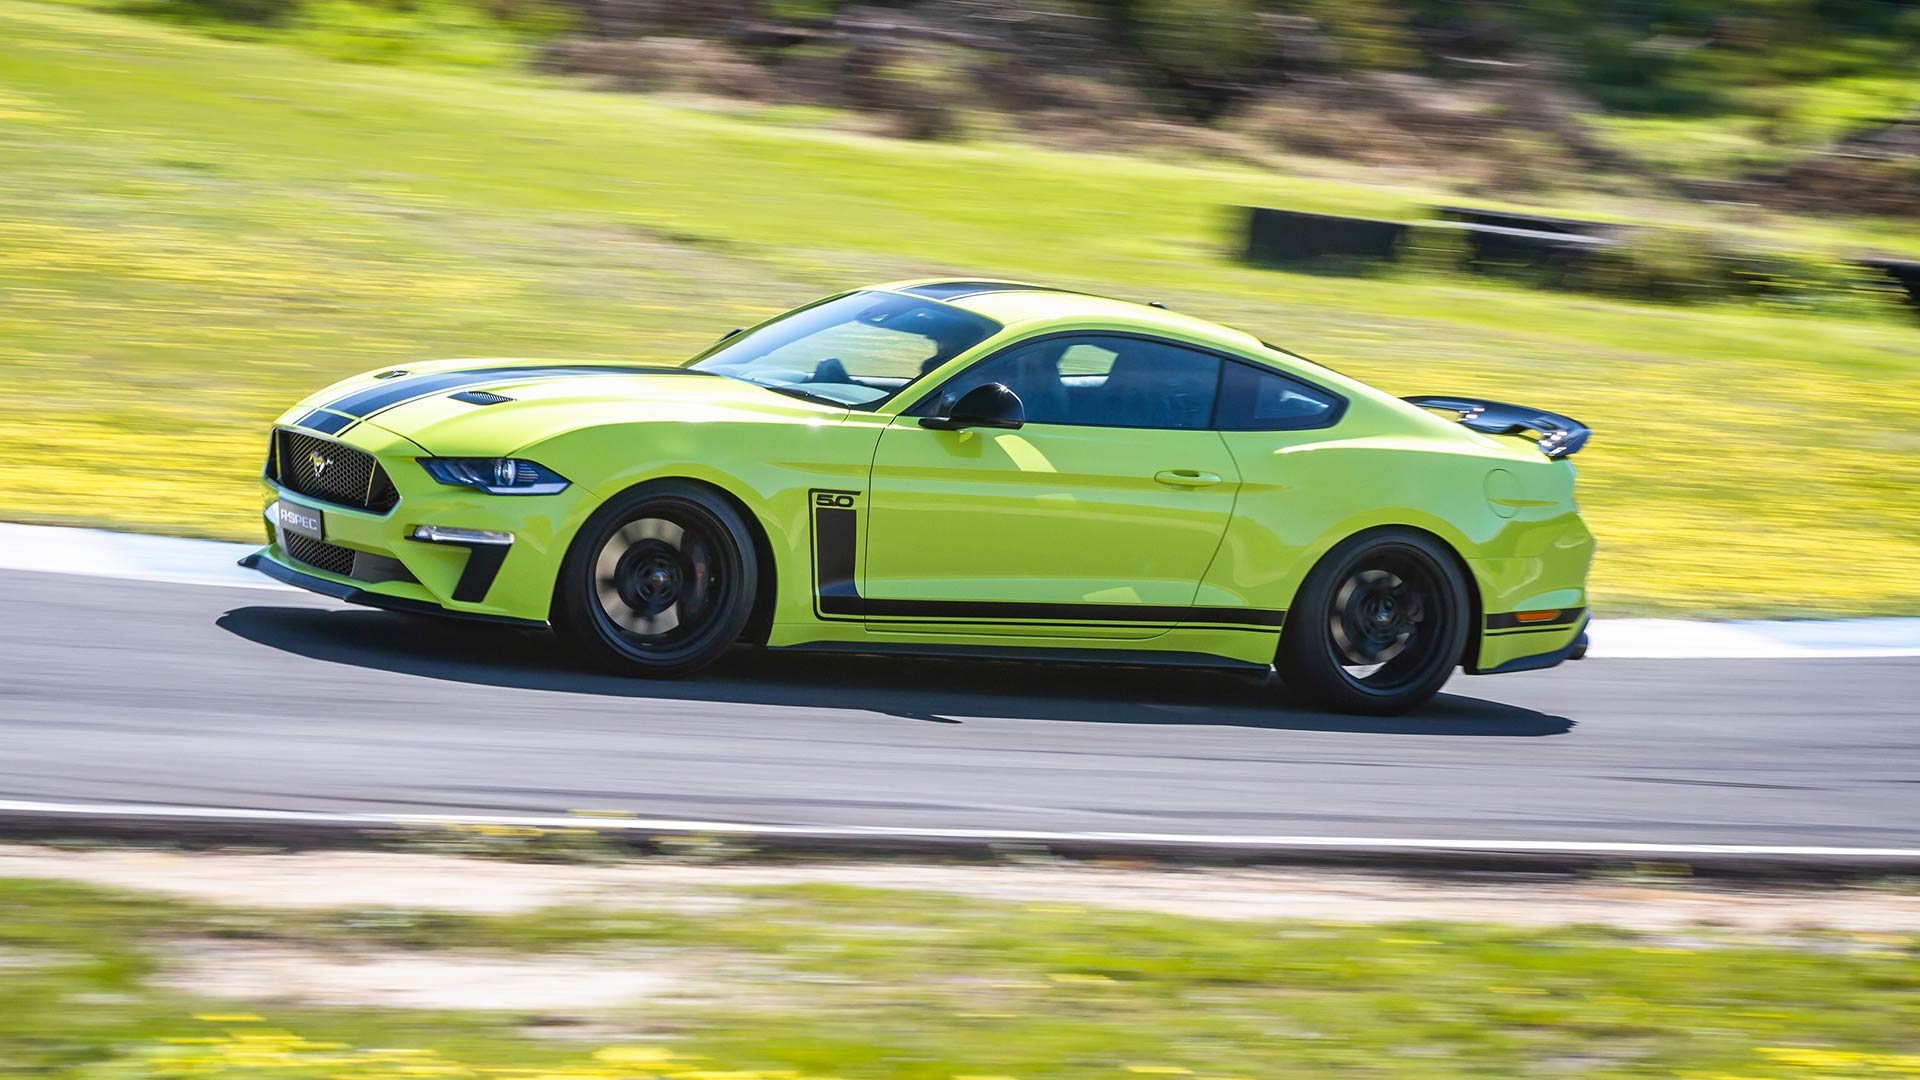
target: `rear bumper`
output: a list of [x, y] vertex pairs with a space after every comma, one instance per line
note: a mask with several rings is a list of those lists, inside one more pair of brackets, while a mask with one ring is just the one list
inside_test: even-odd
[[1566, 661], [1584, 659], [1588, 648], [1588, 633], [1589, 617], [1584, 614], [1570, 639], [1543, 652], [1507, 658], [1491, 667], [1469, 666], [1465, 668], [1467, 675], [1492, 675], [1551, 668]]
[[545, 628], [545, 622], [498, 615], [449, 609], [431, 601], [379, 593], [327, 577], [303, 571], [277, 561], [267, 548], [239, 559], [238, 565], [258, 571], [269, 577], [306, 590], [354, 604], [399, 612], [431, 615], [531, 628]]

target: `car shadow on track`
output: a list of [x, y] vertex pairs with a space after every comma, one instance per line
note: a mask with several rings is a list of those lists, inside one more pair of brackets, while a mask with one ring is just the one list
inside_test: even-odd
[[1112, 724], [1217, 725], [1303, 731], [1464, 736], [1549, 736], [1569, 733], [1575, 721], [1517, 706], [1444, 693], [1413, 715], [1389, 718], [1358, 717], [1303, 710], [1274, 677], [1189, 669], [1005, 662], [740, 649], [697, 675], [679, 680], [646, 680], [593, 672], [571, 659], [551, 633], [365, 610], [251, 606], [228, 611], [216, 625], [246, 640], [318, 661], [477, 685], [626, 698], [862, 710], [928, 723], [964, 724], [962, 717], [985, 716]]

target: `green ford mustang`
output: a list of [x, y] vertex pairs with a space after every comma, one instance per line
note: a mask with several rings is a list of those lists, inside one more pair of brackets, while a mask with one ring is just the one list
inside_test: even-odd
[[375, 606], [553, 627], [586, 657], [639, 675], [684, 675], [743, 641], [779, 648], [1177, 664], [1278, 671], [1294, 690], [1326, 708], [1373, 713], [1401, 712], [1431, 698], [1457, 666], [1476, 674], [1543, 668], [1584, 653], [1590, 537], [1574, 505], [1571, 455], [1589, 432], [1564, 416], [1469, 398], [1398, 399], [1234, 330], [1158, 308], [1012, 282], [939, 280], [890, 284], [829, 297], [727, 337], [682, 367], [498, 360], [430, 362], [353, 378], [315, 394], [275, 422], [264, 479], [267, 546], [243, 563], [312, 591]]

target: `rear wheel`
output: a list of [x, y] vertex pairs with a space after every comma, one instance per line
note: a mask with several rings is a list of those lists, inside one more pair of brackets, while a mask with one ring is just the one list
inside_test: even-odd
[[1466, 581], [1450, 553], [1432, 536], [1406, 529], [1381, 529], [1358, 535], [1335, 547], [1311, 572], [1287, 618], [1275, 663], [1284, 681], [1311, 702], [1336, 711], [1376, 715], [1398, 714], [1420, 705], [1434, 696], [1449, 678], [1465, 649], [1470, 609]]
[[738, 639], [751, 614], [758, 569], [751, 533], [737, 511], [711, 489], [685, 481], [659, 481], [638, 487], [608, 502], [580, 529], [563, 564], [554, 603], [554, 625], [564, 638], [600, 665], [641, 676], [672, 677], [690, 673], [714, 661]]

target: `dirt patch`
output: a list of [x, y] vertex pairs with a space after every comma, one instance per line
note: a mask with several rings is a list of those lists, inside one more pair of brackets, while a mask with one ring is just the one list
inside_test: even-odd
[[1684, 879], [1571, 879], [1509, 874], [1444, 878], [1276, 869], [1175, 870], [1126, 866], [1044, 865], [936, 865], [897, 863], [702, 864], [655, 858], [608, 866], [537, 864], [383, 852], [328, 852], [276, 855], [111, 850], [70, 852], [19, 846], [0, 848], [0, 877], [50, 878], [152, 890], [226, 906], [315, 910], [391, 907], [502, 914], [567, 904], [699, 913], [727, 909], [747, 902], [726, 890], [742, 886], [831, 882], [865, 887], [931, 890], [1009, 902], [1133, 909], [1224, 919], [1296, 919], [1356, 923], [1426, 920], [1492, 922], [1537, 926], [1591, 923], [1645, 931], [1712, 925], [1763, 933], [1815, 928], [1905, 932], [1920, 927], [1920, 895], [1888, 889], [1700, 885]]
[[0, 876], [72, 880], [112, 887], [152, 890], [223, 906], [315, 910], [395, 907], [479, 914], [508, 914], [564, 904], [584, 903], [694, 913], [724, 910], [743, 902], [722, 892], [690, 890], [669, 877], [631, 872], [636, 868], [554, 865], [374, 852], [341, 852], [282, 855], [116, 850], [69, 852], [23, 847], [0, 848]]
[[63, 962], [68, 958], [61, 954], [12, 948], [0, 946], [0, 972], [27, 970], [51, 967]]
[[160, 983], [205, 996], [308, 1006], [398, 1009], [507, 1011], [581, 1014], [634, 1005], [684, 999], [689, 977], [664, 958], [638, 953], [593, 956], [317, 948], [292, 943], [190, 939], [173, 943]]
[[762, 883], [824, 881], [875, 887], [931, 889], [1009, 901], [1134, 909], [1224, 919], [1294, 919], [1361, 924], [1432, 920], [1545, 926], [1591, 923], [1645, 931], [1717, 925], [1751, 931], [1782, 931], [1810, 928], [1903, 931], [1920, 925], [1920, 896], [1871, 889], [1729, 888], [1695, 886], [1680, 878], [1670, 883], [1554, 879], [1523, 875], [1483, 875], [1470, 879], [1275, 870], [1214, 870], [1182, 871], [1087, 867], [924, 867], [875, 865], [847, 867], [835, 874], [822, 867], [745, 868], [740, 873], [760, 875]]

